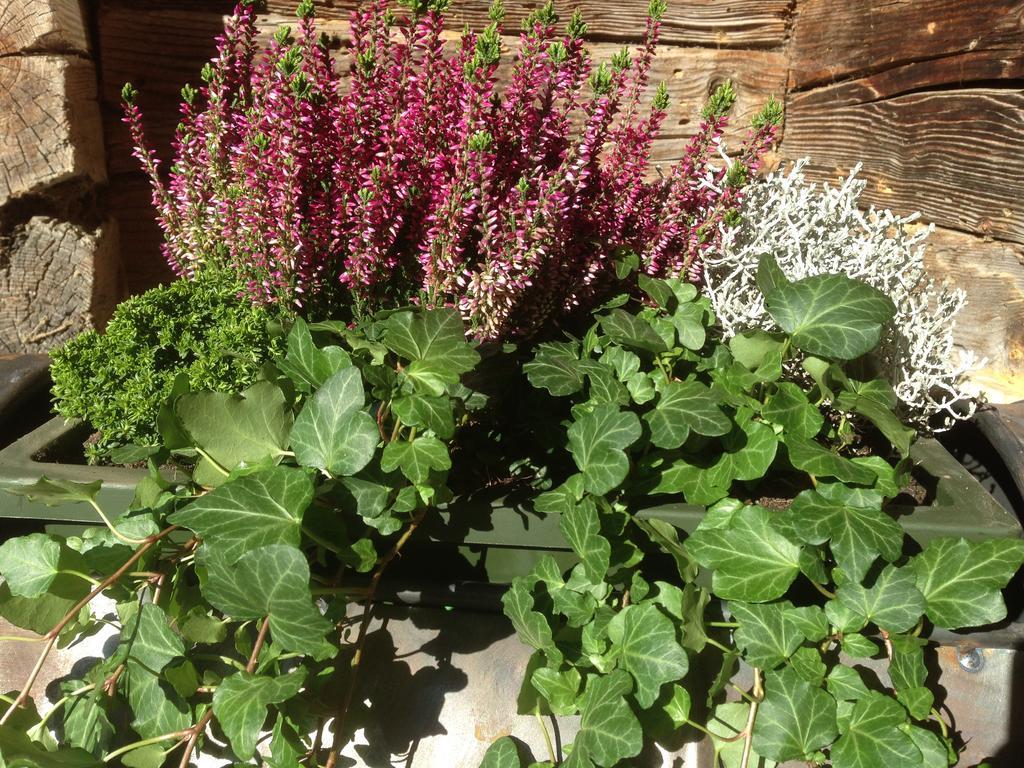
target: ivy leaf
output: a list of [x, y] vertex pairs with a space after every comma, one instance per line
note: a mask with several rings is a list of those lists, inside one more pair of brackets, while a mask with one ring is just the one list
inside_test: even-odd
[[823, 609], [820, 606], [788, 607], [784, 609], [786, 621], [792, 622], [804, 637], [811, 642], [820, 642], [829, 632], [829, 625]]
[[841, 648], [846, 654], [854, 658], [871, 658], [878, 654], [879, 650], [878, 645], [870, 638], [858, 633], [845, 633], [842, 638], [841, 643]]
[[901, 689], [896, 692], [897, 699], [906, 709], [911, 716], [918, 720], [925, 720], [930, 713], [934, 703], [934, 695], [930, 689], [923, 686]]
[[927, 676], [927, 668], [924, 661], [923, 649], [927, 643], [924, 639], [910, 635], [892, 635], [889, 640], [893, 650], [889, 668], [890, 681], [895, 689], [900, 690], [910, 689], [923, 686]]
[[305, 670], [301, 669], [274, 678], [256, 675], [243, 671], [229, 676], [220, 683], [214, 693], [212, 703], [214, 714], [228, 738], [234, 753], [241, 760], [249, 760], [254, 755], [258, 738], [267, 716], [267, 706], [286, 701], [296, 695], [302, 687], [305, 677]]
[[581, 682], [581, 677], [576, 667], [570, 667], [566, 670], [561, 671], [547, 667], [538, 667], [529, 678], [534, 687], [546, 700], [553, 714], [559, 716], [573, 715], [577, 710], [577, 703]]
[[579, 354], [577, 345], [566, 342], [540, 344], [534, 358], [523, 365], [523, 370], [533, 387], [547, 389], [553, 396], [566, 396], [574, 394], [582, 389], [584, 381], [584, 373], [578, 356]]
[[[716, 758], [713, 764], [717, 766], [719, 760], [724, 768], [742, 768], [742, 758], [746, 740], [740, 735], [745, 730], [750, 708], [748, 704], [737, 702], [717, 704], [707, 723], [707, 727], [711, 734]], [[756, 750], [752, 748], [748, 764], [749, 768], [775, 768], [777, 763], [760, 755]]]
[[682, 445], [691, 430], [698, 434], [708, 436], [720, 436], [732, 430], [732, 422], [723, 411], [707, 386], [695, 381], [669, 382], [663, 387], [654, 410], [644, 416], [650, 426], [652, 443], [659, 448], [673, 449]]
[[601, 320], [601, 328], [614, 342], [626, 347], [634, 348], [656, 353], [666, 351], [667, 347], [664, 341], [647, 321], [642, 318], [621, 309], [615, 309]]
[[796, 467], [815, 477], [834, 477], [842, 482], [869, 485], [874, 483], [876, 476], [869, 468], [859, 465], [844, 457], [839, 456], [816, 442], [798, 436], [795, 434], [786, 436], [786, 443], [790, 462]]
[[472, 369], [479, 360], [479, 355], [466, 340], [464, 323], [457, 309], [441, 308], [412, 313], [408, 311], [398, 312], [388, 317], [384, 327], [384, 344], [392, 351], [410, 361], [428, 363], [431, 370], [448, 383], [457, 383], [461, 374]]
[[819, 491], [810, 490], [799, 493], [782, 517], [785, 526], [806, 543], [819, 544], [829, 541], [837, 563], [852, 580], [859, 581], [863, 579], [871, 565], [879, 555], [890, 562], [899, 558], [902, 552], [903, 531], [898, 523], [880, 509], [880, 499], [876, 499], [879, 506], [856, 506], [826, 498]]
[[632, 604], [621, 611], [609, 624], [608, 631], [620, 667], [631, 674], [636, 684], [635, 697], [638, 704], [645, 709], [650, 707], [658, 697], [662, 684], [680, 680], [688, 672], [688, 656], [677, 641], [673, 622], [652, 603]]
[[292, 424], [292, 415], [284, 394], [278, 386], [269, 382], [257, 382], [239, 396], [220, 392], [201, 392], [182, 395], [175, 403], [175, 411], [183, 427], [197, 446], [203, 448], [220, 466], [229, 471], [243, 464], [250, 466], [269, 459], [279, 460], [287, 444]]
[[[101, 704], [101, 691], [98, 687], [92, 693], [74, 697], [64, 705], [63, 718], [64, 735], [71, 746], [81, 748], [94, 754], [98, 749], [105, 749], [116, 732]], [[71, 688], [63, 690], [65, 694], [70, 693]]]
[[780, 364], [785, 347], [785, 343], [780, 334], [770, 334], [762, 330], [756, 329], [741, 332], [729, 339], [728, 346], [734, 359], [750, 371], [756, 371], [764, 366], [770, 366], [777, 360]]
[[190, 503], [168, 517], [169, 522], [185, 527], [197, 534], [208, 546], [215, 547], [223, 558], [232, 562], [253, 549], [273, 544], [286, 544], [296, 547], [300, 545], [302, 517], [314, 496], [313, 482], [304, 471], [290, 467], [278, 466], [245, 475], [227, 482]]
[[580, 728], [569, 757], [564, 763], [565, 768], [589, 768], [594, 765], [604, 768], [610, 768], [625, 759], [639, 754], [643, 745], [641, 726], [624, 697], [632, 691], [630, 677], [620, 669], [604, 675], [594, 675], [588, 679], [585, 691], [581, 699], [581, 717]]
[[124, 686], [129, 705], [133, 715], [131, 726], [144, 740], [168, 733], [186, 729], [192, 724], [192, 717], [188, 706], [161, 677], [130, 658], [126, 664], [124, 676]]
[[505, 615], [510, 619], [522, 642], [547, 654], [552, 663], [561, 663], [562, 655], [554, 642], [550, 626], [544, 615], [535, 610], [534, 599], [530, 591], [531, 577], [516, 577], [503, 596], [502, 601]]
[[49, 752], [41, 745], [31, 740], [27, 734], [9, 724], [0, 726], [0, 763], [7, 768], [104, 768], [105, 764], [84, 750], [76, 748], [62, 749], [58, 752]]
[[1024, 539], [990, 539], [978, 542], [970, 542], [965, 539], [942, 538], [931, 541], [922, 553], [911, 559], [910, 566], [916, 576], [917, 587], [925, 597], [928, 617], [939, 627], [953, 629], [978, 626], [1001, 621], [1006, 615], [1006, 607], [1000, 592], [1024, 562]]
[[46, 592], [30, 599], [13, 595], [7, 582], [0, 582], [0, 615], [15, 626], [43, 635], [47, 633], [56, 626], [77, 601], [88, 593], [91, 585], [80, 578], [65, 574], [59, 574], [49, 585]]
[[808, 399], [807, 395], [801, 387], [791, 382], [781, 382], [776, 385], [776, 390], [767, 400], [762, 410], [764, 418], [785, 428], [787, 434], [794, 434], [802, 438], [813, 439], [823, 427], [824, 419], [821, 413]]
[[869, 691], [858, 671], [854, 668], [839, 664], [830, 671], [826, 680], [827, 687], [830, 693], [839, 701], [856, 701], [868, 695]]
[[432, 430], [437, 436], [443, 439], [448, 439], [453, 436], [455, 429], [452, 400], [445, 396], [437, 397], [422, 395], [412, 395], [393, 399], [391, 406], [393, 411], [403, 424]]
[[820, 652], [814, 648], [805, 646], [796, 650], [789, 659], [790, 667], [799, 674], [801, 678], [815, 686], [819, 686], [824, 682], [826, 674], [826, 666], [822, 659]]
[[896, 701], [875, 691], [871, 691], [854, 704], [848, 727], [831, 749], [831, 757], [834, 768], [878, 768], [878, 766], [919, 765], [922, 757], [910, 736], [899, 727], [906, 722], [906, 712]]
[[937, 735], [923, 728], [915, 726], [908, 726], [905, 730], [921, 753], [922, 759], [920, 765], [924, 768], [948, 768], [950, 761], [947, 743]]
[[[840, 409], [854, 412], [868, 419], [896, 448], [903, 457], [909, 454], [911, 442], [915, 434], [914, 430], [905, 426], [892, 410], [895, 405], [895, 396], [889, 383], [880, 380], [863, 383], [847, 380], [853, 391], [842, 391], [835, 402]], [[878, 394], [880, 388], [882, 393]]]
[[127, 658], [154, 673], [160, 673], [169, 662], [186, 654], [183, 640], [170, 628], [170, 620], [162, 608], [152, 603], [146, 603], [141, 606], [138, 612], [130, 621], [126, 622], [121, 635], [120, 645], [127, 654]]
[[330, 346], [320, 349], [314, 342], [308, 326], [302, 318], [296, 318], [288, 336], [286, 355], [277, 361], [278, 368], [295, 383], [298, 389], [304, 392], [315, 391], [336, 372], [351, 365], [351, 360], [347, 352], [340, 347]]
[[813, 355], [849, 360], [859, 357], [875, 348], [880, 341], [882, 330], [895, 314], [895, 306], [885, 294], [869, 285], [842, 275], [815, 275], [791, 283], [784, 277], [770, 255], [763, 255], [760, 260], [757, 281], [764, 294], [766, 309], [783, 330], [790, 334], [794, 346]]
[[446, 445], [434, 437], [417, 437], [412, 442], [402, 441], [389, 442], [385, 447], [381, 459], [381, 469], [388, 473], [398, 468], [403, 475], [416, 485], [421, 485], [428, 480], [431, 470], [448, 470], [452, 465]]
[[380, 438], [375, 420], [362, 409], [366, 400], [359, 368], [349, 367], [341, 370], [330, 377], [305, 404], [294, 425], [291, 435], [291, 442], [297, 462], [303, 466], [314, 467], [335, 475], [347, 476], [355, 474], [366, 466], [374, 456]]
[[751, 602], [763, 602], [777, 598], [784, 594], [799, 572], [799, 547], [788, 540], [772, 526], [770, 512], [758, 506], [747, 506], [736, 512], [726, 528], [708, 529], [699, 527], [685, 542], [686, 549], [695, 560], [703, 566], [714, 569], [713, 590], [721, 599]]
[[[594, 595], [585, 588], [579, 591], [575, 588], [578, 584], [569, 585], [562, 577], [561, 569], [550, 555], [544, 555], [536, 565], [533, 572], [537, 579], [544, 583], [554, 611], [565, 616], [570, 627], [582, 627], [592, 620], [597, 606], [597, 601]], [[586, 576], [578, 576], [584, 567], [581, 562], [574, 568], [570, 579], [575, 582], [585, 582], [585, 587], [593, 586]]]
[[822, 689], [805, 681], [792, 669], [784, 668], [778, 672], [766, 672], [765, 696], [760, 706], [754, 728], [753, 746], [759, 753], [779, 762], [790, 760], [812, 760], [815, 752], [832, 742], [838, 732], [836, 720], [836, 700]]
[[607, 539], [600, 535], [600, 522], [596, 505], [588, 498], [577, 505], [573, 505], [560, 515], [559, 527], [569, 544], [579, 557], [589, 581], [594, 584], [601, 584], [610, 565], [611, 547]]
[[641, 437], [640, 419], [631, 411], [622, 411], [614, 404], [603, 404], [595, 407], [592, 411], [573, 423], [568, 431], [569, 447], [577, 466], [582, 471], [585, 490], [597, 495], [604, 495], [621, 483], [628, 475], [629, 463], [624, 450]]
[[743, 650], [745, 659], [749, 665], [763, 669], [772, 669], [790, 657], [800, 646], [805, 637], [786, 609], [794, 608], [789, 601], [760, 604], [752, 604], [734, 601], [729, 603], [729, 610], [740, 626], [733, 631], [736, 645]]
[[235, 563], [226, 559], [214, 548], [204, 544], [202, 563], [208, 570], [202, 593], [211, 604], [234, 619], [243, 620], [269, 617], [271, 634], [275, 643], [286, 650], [315, 655], [323, 649], [323, 637], [332, 626], [314, 607], [309, 589], [309, 567], [305, 557], [298, 548], [278, 544], [252, 550]]
[[40, 532], [7, 540], [0, 548], [0, 572], [14, 596], [33, 598], [46, 593], [61, 570], [83, 570], [84, 561], [80, 554], [64, 545], [55, 537]]
[[776, 456], [778, 440], [772, 428], [761, 422], [754, 420], [753, 411], [748, 408], [739, 408], [735, 416], [735, 425], [732, 430], [721, 438], [724, 450], [718, 460], [707, 472], [708, 478], [706, 482], [714, 486], [729, 487], [733, 480], [761, 480]]
[[522, 768], [516, 744], [511, 737], [505, 736], [493, 742], [486, 752], [479, 768]]
[[825, 609], [830, 621], [842, 632], [858, 631], [871, 621], [882, 629], [891, 632], [903, 632], [912, 628], [925, 610], [925, 599], [915, 586], [915, 576], [909, 569], [898, 569], [892, 564], [883, 569], [871, 588], [865, 588], [857, 581], [847, 581], [838, 587], [835, 600], [830, 600]]
[[43, 474], [38, 480], [31, 484], [8, 481], [0, 482], [0, 489], [14, 495], [23, 496], [34, 502], [41, 502], [47, 506], [57, 506], [71, 502], [88, 502], [94, 500], [102, 485], [102, 481], [98, 480], [86, 483], [79, 483], [58, 478], [49, 478]]

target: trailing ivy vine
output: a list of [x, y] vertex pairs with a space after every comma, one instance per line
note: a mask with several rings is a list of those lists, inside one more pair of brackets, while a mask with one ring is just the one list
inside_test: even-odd
[[[544, 422], [569, 470], [533, 502], [536, 514], [552, 516], [579, 561], [566, 571], [547, 555], [505, 591], [503, 609], [532, 654], [518, 703], [524, 714], [580, 717], [574, 742], [537, 759], [508, 737], [494, 743], [482, 765], [587, 768], [627, 764], [651, 740], [710, 737], [721, 765], [745, 767], [794, 760], [851, 768], [887, 765], [945, 766], [955, 761], [954, 741], [926, 679], [927, 629], [988, 625], [1006, 616], [1000, 591], [1024, 560], [1024, 542], [1017, 539], [909, 541], [889, 508], [913, 470], [913, 432], [896, 420], [891, 387], [856, 373], [892, 315], [892, 303], [867, 285], [833, 274], [789, 282], [767, 256], [757, 275], [766, 306], [783, 333], [753, 331], [720, 341], [708, 301], [681, 281], [635, 277], [636, 291], [607, 302], [583, 337], [540, 344], [522, 370], [547, 410], [565, 417]], [[79, 501], [94, 505], [106, 524], [69, 537], [34, 533], [0, 545], [0, 616], [41, 636], [39, 662], [0, 714], [0, 758], [10, 766], [180, 766], [226, 742], [231, 761], [282, 768], [339, 764], [339, 749], [352, 738], [367, 631], [382, 578], [427, 517], [451, 500], [452, 449], [463, 427], [479, 420], [486, 398], [466, 385], [481, 359], [455, 310], [401, 310], [377, 315], [360, 325], [294, 322], [283, 354], [241, 395], [191, 390], [181, 375], [156, 419], [160, 442], [123, 450], [150, 467], [127, 514], [111, 516], [96, 502], [100, 486], [47, 479], [7, 490], [52, 503]], [[109, 626], [117, 633], [115, 652], [62, 683], [60, 700], [40, 713], [28, 694], [49, 652]], [[659, 516], [658, 504], [681, 502], [707, 507], [699, 526], [684, 532]], [[858, 662], [884, 659], [888, 675], [864, 675]], [[90, 604], [102, 593], [117, 610], [105, 617]], [[865, 424], [882, 436], [865, 453]]]

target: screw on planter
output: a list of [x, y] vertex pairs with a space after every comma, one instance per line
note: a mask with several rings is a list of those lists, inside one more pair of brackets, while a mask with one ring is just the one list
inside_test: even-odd
[[971, 673], [978, 673], [984, 668], [985, 660], [982, 650], [978, 648], [962, 646], [957, 648], [956, 657], [960, 667], [965, 671]]

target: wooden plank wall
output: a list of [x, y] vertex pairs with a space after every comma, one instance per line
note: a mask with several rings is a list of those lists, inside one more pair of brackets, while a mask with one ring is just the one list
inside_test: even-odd
[[[818, 180], [834, 180], [862, 161], [868, 185], [865, 203], [908, 213], [917, 210], [938, 227], [928, 259], [935, 274], [967, 289], [971, 300], [958, 333], [961, 343], [987, 356], [990, 378], [1002, 376], [1021, 387], [1024, 359], [1024, 0], [670, 0], [654, 77], [669, 84], [673, 110], [654, 155], [665, 162], [677, 158], [702, 100], [722, 81], [732, 78], [740, 94], [738, 125], [771, 94], [785, 101], [786, 117], [778, 161], [810, 156], [810, 174]], [[138, 291], [167, 276], [158, 254], [159, 233], [153, 225], [147, 190], [128, 153], [127, 135], [119, 120], [119, 90], [126, 80], [136, 85], [154, 144], [166, 149], [175, 122], [178, 91], [213, 53], [213, 40], [231, 0], [91, 0], [109, 180], [106, 203], [120, 227], [125, 275], [129, 289]], [[640, 39], [648, 0], [557, 0], [556, 7], [564, 16], [577, 4], [584, 11], [595, 47], [603, 54]], [[325, 0], [317, 5], [328, 30], [344, 35], [354, 0]], [[453, 0], [451, 27], [486, 24], [485, 0]], [[266, 0], [261, 20], [268, 30], [291, 17], [294, 0]], [[529, 0], [506, 0], [510, 29], [535, 5]]]

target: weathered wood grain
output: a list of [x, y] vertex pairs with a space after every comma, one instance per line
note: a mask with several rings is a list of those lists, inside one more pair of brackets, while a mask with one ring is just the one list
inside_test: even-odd
[[0, 243], [0, 352], [43, 352], [94, 324], [105, 322], [118, 295], [117, 271], [118, 251], [114, 225], [109, 223], [92, 232], [73, 224], [46, 217], [33, 217]]
[[12, 198], [40, 191], [51, 185], [76, 177], [84, 177], [99, 181], [105, 177], [95, 75], [92, 63], [77, 56], [0, 56], [0, 205]]
[[[810, 156], [809, 174], [820, 179], [842, 175], [858, 161], [864, 164], [864, 176], [869, 182], [864, 202], [906, 212], [919, 209], [926, 219], [946, 227], [1024, 243], [1024, 90], [1017, 87], [930, 87], [937, 81], [948, 80], [949, 70], [962, 65], [965, 70], [991, 67], [991, 60], [968, 56], [909, 65], [868, 77], [793, 95], [788, 99], [783, 152], [787, 158]], [[1020, 57], [1005, 65], [1011, 76], [1020, 73]]]
[[154, 209], [151, 202], [149, 182], [139, 172], [111, 177], [108, 194], [108, 212], [117, 225], [122, 251], [122, 277], [124, 290], [128, 294], [139, 293], [155, 285], [173, 280], [175, 276], [163, 257], [160, 248], [163, 238], [162, 233], [156, 222]]
[[986, 372], [1024, 371], [1024, 247], [1017, 244], [979, 238], [968, 234], [937, 228], [926, 241], [925, 259], [929, 274], [939, 281], [945, 281], [966, 291], [968, 301], [960, 316], [955, 333], [955, 340], [959, 346], [987, 359]]
[[966, 53], [985, 54], [989, 59], [1019, 58], [1024, 44], [1024, 0], [857, 0], [851, 3], [832, 0], [799, 0], [789, 49], [792, 67], [791, 85], [799, 89], [848, 77], [876, 72], [902, 64], [919, 61], [928, 62], [949, 55]]
[[[791, 3], [787, 0], [673, 0], [669, 5], [662, 22], [662, 42], [673, 45], [703, 45], [719, 47], [780, 47], [784, 41]], [[594, 40], [635, 40], [642, 37], [645, 28], [648, 0], [627, 0], [620, 2], [606, 2], [602, 0], [556, 0], [554, 5], [561, 19], [567, 21], [574, 8], [580, 8]], [[454, 0], [448, 12], [450, 29], [461, 29], [465, 23], [478, 30], [488, 23], [488, 2], [481, 0]], [[507, 0], [504, 4], [506, 11], [505, 30], [517, 31], [526, 16], [543, 3], [539, 0]], [[346, 18], [358, 4], [357, 0], [326, 0], [317, 3], [317, 14], [326, 18]], [[294, 0], [267, 0], [268, 11], [284, 14], [294, 14]]]
[[89, 53], [89, 42], [79, 0], [8, 0], [0, 5], [0, 56], [17, 53]]

